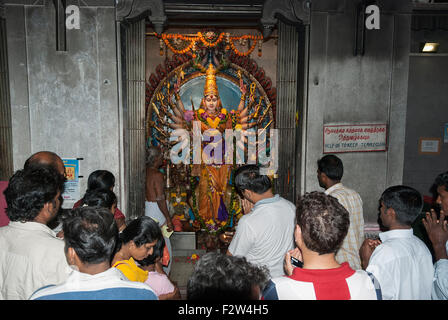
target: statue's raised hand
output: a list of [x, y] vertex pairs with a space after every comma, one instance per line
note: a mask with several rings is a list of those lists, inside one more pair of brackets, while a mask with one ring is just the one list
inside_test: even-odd
[[179, 93], [180, 89], [181, 78], [179, 74], [177, 77], [176, 83], [174, 85], [174, 91], [177, 95]]
[[240, 78], [240, 90], [242, 94], [242, 95], [246, 95], [247, 91], [247, 89], [246, 84], [245, 86], [242, 78]]

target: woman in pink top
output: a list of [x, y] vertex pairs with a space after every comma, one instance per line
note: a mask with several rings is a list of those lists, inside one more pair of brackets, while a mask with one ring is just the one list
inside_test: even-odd
[[153, 253], [144, 259], [137, 261], [141, 269], [148, 271], [148, 276], [145, 282], [147, 284], [154, 290], [160, 300], [177, 300], [181, 298], [180, 292], [177, 286], [171, 282], [167, 275], [164, 273], [161, 261], [163, 254], [163, 250], [165, 246], [165, 242], [163, 237], [159, 239], [154, 247]]

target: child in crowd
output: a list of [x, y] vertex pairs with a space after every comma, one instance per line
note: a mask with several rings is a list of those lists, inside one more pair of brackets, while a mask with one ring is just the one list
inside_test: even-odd
[[145, 259], [137, 261], [140, 267], [144, 270], [148, 271], [148, 277], [145, 283], [149, 285], [156, 293], [160, 301], [161, 300], [172, 300], [181, 298], [179, 290], [177, 286], [173, 284], [163, 270], [162, 264], [161, 262], [163, 255], [165, 244], [164, 238], [160, 238], [154, 247], [153, 253], [149, 255]]

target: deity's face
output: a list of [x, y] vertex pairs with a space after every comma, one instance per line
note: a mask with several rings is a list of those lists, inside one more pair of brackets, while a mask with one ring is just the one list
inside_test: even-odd
[[209, 114], [216, 114], [218, 111], [219, 104], [219, 100], [218, 96], [211, 94], [213, 95], [208, 95], [204, 97], [204, 102], [206, 110]]

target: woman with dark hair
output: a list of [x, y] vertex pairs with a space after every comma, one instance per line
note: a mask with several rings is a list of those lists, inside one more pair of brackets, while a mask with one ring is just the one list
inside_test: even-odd
[[[116, 196], [114, 192], [108, 189], [99, 189], [95, 190], [87, 191], [83, 199], [83, 207], [97, 207], [106, 208], [113, 216], [115, 211], [117, 202]], [[61, 218], [62, 221], [73, 214], [74, 209], [73, 209], [67, 213], [62, 215]], [[57, 233], [57, 237], [64, 238], [64, 231], [62, 230]], [[124, 226], [118, 231], [122, 231], [125, 226]]]
[[112, 190], [108, 189], [97, 189], [93, 190], [87, 191], [83, 198], [83, 206], [89, 206], [93, 207], [97, 206], [106, 208], [110, 210], [112, 214], [115, 212], [117, 202], [117, 198], [115, 194]]
[[142, 260], [153, 253], [154, 246], [158, 243], [156, 242], [163, 237], [161, 230], [157, 223], [151, 218], [144, 216], [134, 220], [121, 232], [114, 257], [112, 262], [112, 266], [120, 270], [129, 280], [134, 281], [143, 282], [147, 280], [148, 272], [138, 267], [134, 260]]
[[92, 172], [89, 176], [88, 181], [88, 190], [99, 189], [113, 189], [113, 188], [115, 184], [115, 178], [113, 174], [109, 171], [107, 170], [97, 170]]
[[178, 287], [172, 282], [164, 271], [161, 261], [163, 256], [165, 245], [165, 241], [162, 236], [157, 242], [153, 249], [153, 253], [147, 256], [145, 259], [137, 261], [138, 265], [144, 270], [148, 271], [148, 276], [145, 282], [147, 284], [152, 288], [157, 295], [160, 300], [175, 300], [181, 298], [180, 292]]
[[[95, 190], [101, 189], [105, 189], [113, 191], [115, 184], [115, 177], [110, 171], [106, 170], [96, 170], [91, 173], [88, 178], [87, 189], [85, 194], [83, 198], [78, 201], [74, 204], [73, 209], [84, 205], [84, 200], [85, 196]], [[116, 222], [120, 232], [126, 227], [124, 214], [115, 206], [114, 213], [114, 217]]]

